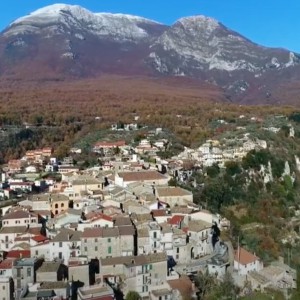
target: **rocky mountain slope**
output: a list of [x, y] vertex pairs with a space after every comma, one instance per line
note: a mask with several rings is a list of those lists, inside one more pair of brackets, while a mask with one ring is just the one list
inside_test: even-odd
[[[193, 16], [180, 19], [170, 27], [141, 17], [121, 14], [93, 13], [79, 6], [56, 4], [38, 10], [13, 22], [0, 34], [0, 77], [7, 79], [55, 79], [95, 77], [105, 73], [111, 74], [161, 76], [177, 76], [195, 78], [221, 87], [229, 100], [244, 103], [283, 103], [289, 99], [289, 90], [295, 90], [286, 88], [287, 93], [282, 93], [287, 83], [298, 86], [300, 78], [300, 55], [287, 50], [267, 48], [253, 43], [239, 34], [227, 28], [216, 20], [203, 16]], [[293, 101], [297, 103], [297, 97], [293, 97]]]

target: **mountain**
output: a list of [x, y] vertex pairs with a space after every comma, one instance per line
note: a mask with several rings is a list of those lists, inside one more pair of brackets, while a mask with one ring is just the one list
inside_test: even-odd
[[[122, 14], [93, 13], [79, 6], [62, 4], [55, 4], [38, 10], [13, 22], [0, 34], [0, 79], [21, 80], [54, 80], [95, 77], [104, 74], [110, 74], [158, 77], [185, 77], [199, 80], [222, 88], [228, 100], [243, 103], [276, 103], [297, 102], [300, 78], [300, 55], [284, 49], [267, 48], [256, 44], [226, 27], [217, 20], [203, 16], [193, 16], [180, 19], [170, 26], [140, 17]], [[293, 90], [293, 100], [290, 99], [290, 90]]]

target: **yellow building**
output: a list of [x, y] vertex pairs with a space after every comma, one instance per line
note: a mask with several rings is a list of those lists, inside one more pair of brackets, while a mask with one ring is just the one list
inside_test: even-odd
[[69, 207], [69, 197], [66, 196], [61, 194], [52, 194], [54, 195], [50, 195], [51, 211], [53, 214], [54, 215], [60, 214], [62, 212], [68, 209]]

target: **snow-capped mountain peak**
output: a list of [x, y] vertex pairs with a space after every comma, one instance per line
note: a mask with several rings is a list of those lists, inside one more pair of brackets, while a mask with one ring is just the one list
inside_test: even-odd
[[75, 30], [91, 34], [114, 39], [120, 41], [130, 41], [135, 42], [138, 40], [148, 38], [151, 30], [153, 26], [165, 26], [154, 21], [141, 17], [123, 14], [101, 13], [94, 13], [78, 5], [54, 4], [37, 10], [29, 14], [14, 21], [8, 28], [5, 33], [6, 36], [10, 36], [25, 33], [39, 33], [43, 30], [46, 31], [44, 36], [49, 36], [49, 28], [52, 34], [60, 34], [64, 32], [70, 32]]

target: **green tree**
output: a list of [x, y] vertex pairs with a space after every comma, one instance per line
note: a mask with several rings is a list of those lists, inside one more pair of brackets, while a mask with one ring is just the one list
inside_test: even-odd
[[218, 165], [217, 164], [213, 164], [212, 166], [207, 167], [206, 172], [209, 177], [214, 178], [218, 176], [220, 172], [220, 169]]
[[233, 176], [237, 174], [240, 174], [242, 171], [238, 162], [233, 161], [229, 161], [225, 163], [226, 169], [226, 173], [231, 176]]
[[195, 284], [196, 286], [199, 290], [199, 298], [201, 299], [205, 299], [206, 296], [212, 292], [212, 291], [216, 286], [216, 280], [214, 276], [209, 274], [208, 273], [208, 272], [205, 273], [199, 272], [197, 277], [195, 279]]
[[126, 296], [125, 300], [140, 300], [141, 298], [139, 294], [140, 293], [138, 293], [135, 291], [129, 291]]

